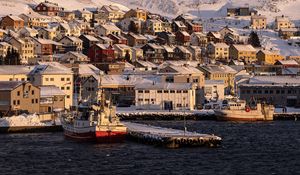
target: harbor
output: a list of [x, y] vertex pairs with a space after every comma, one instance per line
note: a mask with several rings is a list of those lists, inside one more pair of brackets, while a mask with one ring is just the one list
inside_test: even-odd
[[168, 148], [191, 147], [207, 146], [208, 147], [216, 147], [220, 146], [222, 139], [218, 136], [206, 134], [202, 134], [195, 132], [190, 132], [182, 130], [178, 130], [169, 128], [165, 128], [148, 125], [136, 123], [128, 122], [123, 122], [127, 128], [127, 133], [130, 138], [138, 142], [143, 143], [154, 145], [164, 146]]

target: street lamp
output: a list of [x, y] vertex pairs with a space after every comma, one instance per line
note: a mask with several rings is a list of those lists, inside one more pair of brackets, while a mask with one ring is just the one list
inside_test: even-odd
[[184, 137], [185, 135], [187, 130], [186, 123], [185, 109], [185, 97], [183, 97], [183, 99], [184, 105], [183, 103], [184, 107]]

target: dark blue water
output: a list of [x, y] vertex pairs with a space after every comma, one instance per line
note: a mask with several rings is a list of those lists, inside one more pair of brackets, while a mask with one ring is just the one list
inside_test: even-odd
[[[128, 141], [122, 144], [112, 144], [78, 143], [64, 138], [62, 133], [28, 134], [22, 134], [0, 135], [0, 174], [73, 174], [71, 175], [80, 174], [279, 174], [300, 174], [300, 122], [284, 121], [261, 123], [238, 123], [206, 121], [188, 121], [188, 130], [206, 133], [213, 133], [223, 138], [222, 148], [191, 148], [169, 149], [140, 144]], [[182, 128], [182, 121], [152, 121], [146, 123], [176, 128]]]

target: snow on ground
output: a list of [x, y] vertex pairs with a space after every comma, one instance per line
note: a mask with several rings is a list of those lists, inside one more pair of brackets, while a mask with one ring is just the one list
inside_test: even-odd
[[192, 115], [196, 114], [203, 115], [213, 115], [214, 113], [214, 111], [212, 110], [196, 110], [192, 111], [186, 110], [187, 111], [179, 110], [170, 110], [172, 111], [164, 110], [141, 110], [137, 109], [133, 106], [131, 107], [118, 107], [117, 110], [117, 114], [120, 114], [128, 116], [131, 115]]
[[[125, 11], [129, 10], [126, 6], [116, 3], [114, 3], [108, 0], [64, 0], [66, 1], [58, 0], [49, 0], [49, 1], [54, 3], [58, 3], [59, 6], [63, 7], [67, 10], [74, 10], [86, 8], [92, 8], [101, 7], [104, 5], [114, 5], [118, 6], [121, 10]], [[40, 2], [44, 2], [44, 0], [9, 0], [11, 1], [5, 0], [0, 0], [0, 16], [10, 15], [8, 14], [18, 15], [22, 13], [27, 13], [31, 10], [29, 6], [34, 6], [40, 3]]]
[[201, 137], [212, 136], [207, 134], [202, 134], [194, 132], [188, 132], [188, 131], [184, 133], [184, 131], [182, 130], [173, 129], [169, 128], [165, 128], [149, 125], [135, 123], [129, 122], [122, 122], [128, 129], [129, 131], [138, 132], [148, 133], [152, 135], [161, 136], [184, 136], [182, 135], [191, 136], [203, 136]]
[[[39, 116], [35, 114], [29, 115], [23, 114], [21, 115], [9, 117], [6, 117], [0, 118], [0, 127], [23, 126], [49, 126], [53, 125], [53, 123], [52, 121], [46, 122], [41, 122]], [[56, 125], [60, 125], [60, 120], [58, 119], [56, 119], [55, 122]]]

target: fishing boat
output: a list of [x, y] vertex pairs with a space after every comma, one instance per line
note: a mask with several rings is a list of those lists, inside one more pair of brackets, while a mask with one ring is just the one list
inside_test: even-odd
[[127, 131], [126, 126], [121, 123], [116, 115], [115, 111], [115, 107], [109, 107], [106, 102], [106, 105], [100, 105], [102, 106], [94, 105], [90, 107], [81, 107], [78, 111], [67, 114], [62, 117], [62, 124], [64, 131], [65, 136], [71, 138], [78, 140], [85, 141], [95, 141], [103, 143], [107, 143], [120, 142], [124, 141]]
[[268, 121], [273, 120], [274, 108], [274, 106], [265, 104], [258, 103], [254, 106], [249, 107], [251, 106], [246, 105], [246, 101], [242, 100], [237, 100], [233, 101], [229, 101], [227, 106], [225, 107], [220, 107], [219, 109], [215, 109], [214, 111], [216, 116], [218, 120], [235, 121]]

